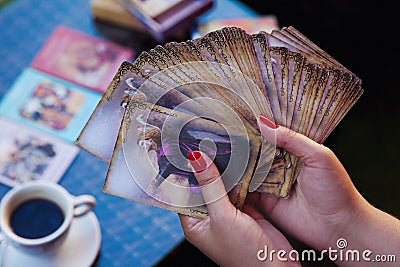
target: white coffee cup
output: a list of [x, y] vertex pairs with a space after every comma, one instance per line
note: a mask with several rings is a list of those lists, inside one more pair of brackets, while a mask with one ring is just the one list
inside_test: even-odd
[[[92, 210], [96, 203], [96, 199], [90, 195], [86, 195], [74, 196], [68, 193], [66, 189], [56, 183], [52, 182], [32, 181], [18, 185], [8, 191], [1, 201], [0, 208], [0, 232], [2, 236], [0, 241], [4, 242], [8, 245], [10, 245], [23, 252], [34, 254], [41, 253], [50, 253], [56, 249], [63, 241], [67, 235], [71, 224], [74, 217], [81, 216]], [[63, 214], [63, 220], [60, 226], [51, 233], [45, 236], [37, 238], [28, 238], [17, 235], [14, 231], [11, 225], [11, 218], [16, 209], [22, 204], [37, 199], [42, 199], [50, 201], [56, 204], [61, 210]]]

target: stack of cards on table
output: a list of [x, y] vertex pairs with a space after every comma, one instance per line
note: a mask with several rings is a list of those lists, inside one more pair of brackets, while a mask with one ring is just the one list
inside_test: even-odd
[[250, 34], [237, 27], [226, 27], [194, 40], [179, 43], [172, 42], [141, 53], [133, 64], [125, 62], [121, 66], [79, 137], [76, 144], [110, 163], [104, 189], [108, 193], [197, 217], [207, 217], [207, 210], [196, 180], [190, 168], [187, 156], [191, 151], [200, 150], [209, 155], [217, 164], [232, 202], [241, 209], [248, 192], [255, 191], [284, 198], [288, 196], [301, 168], [301, 162], [288, 152], [267, 142], [261, 135], [257, 123], [258, 114], [263, 114], [276, 123], [303, 134], [320, 143], [325, 140], [363, 93], [361, 80], [293, 27], [282, 28], [271, 33], [262, 32]]
[[101, 98], [101, 94], [109, 83], [122, 62], [132, 60], [133, 52], [129, 49], [63, 26], [58, 26], [52, 33], [32, 62], [31, 66], [22, 71], [2, 99], [0, 106], [0, 112], [1, 126], [5, 125], [6, 129], [0, 137], [1, 167], [1, 182], [11, 186], [28, 180], [47, 179], [58, 181], [77, 153], [78, 149], [72, 144], [76, 139]]
[[213, 20], [200, 23], [197, 28], [199, 34], [202, 36], [210, 32], [226, 27], [236, 27], [240, 28], [244, 30], [250, 34], [254, 34], [263, 31], [270, 33], [274, 30], [279, 30], [279, 23], [277, 17], [274, 15], [265, 15], [259, 17], [239, 18], [225, 19]]
[[163, 41], [169, 38], [172, 38], [183, 33], [193, 26], [197, 17], [210, 9], [213, 5], [214, 0], [204, 0], [200, 1], [194, 0], [118, 0], [126, 9], [142, 23], [150, 34], [158, 41]]
[[132, 15], [132, 13], [128, 10], [121, 4], [119, 0], [90, 0], [91, 9], [91, 13], [95, 19], [112, 25], [121, 26], [125, 28], [131, 29], [137, 32], [147, 33], [147, 29], [142, 23], [139, 19]]

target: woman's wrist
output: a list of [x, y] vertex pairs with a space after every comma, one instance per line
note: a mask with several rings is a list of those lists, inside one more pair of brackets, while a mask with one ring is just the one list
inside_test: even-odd
[[364, 229], [368, 227], [365, 225], [368, 220], [369, 216], [373, 213], [375, 208], [371, 205], [357, 192], [354, 199], [352, 200], [342, 212], [342, 216], [338, 216], [339, 220], [334, 224], [336, 229], [334, 229], [328, 245], [325, 249], [340, 249], [341, 245], [337, 245], [342, 241], [346, 240], [346, 247], [350, 245], [355, 246], [358, 239], [357, 236], [364, 234]]
[[[365, 266], [369, 264], [376, 267], [375, 256], [394, 257], [398, 260], [400, 259], [400, 221], [394, 217], [376, 208], [370, 204], [364, 199], [361, 200], [357, 207], [353, 208], [350, 214], [340, 225], [331, 239], [330, 244], [326, 249], [336, 252], [336, 258], [334, 258], [339, 266], [352, 266], [356, 265]], [[386, 266], [392, 266], [395, 262], [386, 262]], [[342, 254], [342, 258], [338, 257]]]

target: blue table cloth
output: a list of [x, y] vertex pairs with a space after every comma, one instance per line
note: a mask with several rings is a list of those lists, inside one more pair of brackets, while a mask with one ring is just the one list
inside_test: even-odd
[[[98, 261], [98, 266], [152, 266], [160, 260], [183, 239], [183, 233], [180, 226], [177, 214], [103, 193], [102, 189], [106, 175], [108, 165], [85, 151], [81, 150], [77, 157], [59, 182], [73, 195], [86, 194], [93, 194], [97, 200], [97, 205], [94, 211], [98, 218], [101, 226], [102, 238], [101, 250]], [[61, 24], [95, 36], [100, 35], [93, 21], [90, 10], [90, 2], [79, 0], [54, 0], [50, 1], [32, 0], [19, 0], [9, 4], [0, 10], [0, 55], [1, 59], [0, 68], [0, 97], [4, 95], [17, 77], [30, 63], [55, 27]], [[0, 184], [0, 198], [11, 188]]]
[[[102, 243], [97, 266], [153, 266], [171, 251], [184, 237], [176, 213], [138, 203], [103, 193], [103, 187], [108, 165], [85, 151], [81, 150], [75, 160], [62, 178], [60, 182], [72, 195], [91, 194], [97, 198], [97, 205], [94, 211], [100, 221], [102, 236]], [[20, 73], [29, 66], [34, 57], [55, 27], [61, 24], [95, 36], [101, 36], [92, 18], [89, 1], [75, 0], [53, 0], [49, 1], [35, 0], [17, 0], [8, 4], [0, 10], [0, 97], [3, 97], [6, 92]], [[254, 12], [237, 1], [222, 1], [217, 1], [214, 9], [199, 19], [203, 21], [219, 18], [226, 18], [256, 16]], [[11, 188], [0, 184], [0, 198]]]

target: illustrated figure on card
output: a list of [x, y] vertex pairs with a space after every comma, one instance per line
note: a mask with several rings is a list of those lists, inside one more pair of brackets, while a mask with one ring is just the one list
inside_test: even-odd
[[79, 151], [77, 147], [36, 130], [14, 122], [0, 116], [0, 127], [3, 131], [0, 131], [0, 182], [11, 187], [24, 182], [34, 180], [45, 180], [58, 182]]
[[15, 139], [13, 144], [10, 144], [8, 158], [4, 163], [2, 171], [2, 174], [12, 180], [19, 182], [23, 182], [31, 180], [37, 180], [42, 175], [52, 159], [57, 155], [52, 144], [33, 136], [19, 136], [19, 138]]
[[[174, 157], [174, 151], [170, 146], [179, 145], [179, 141], [164, 140], [164, 142], [161, 141], [161, 131], [158, 127], [147, 124], [143, 122], [140, 115], [137, 119], [144, 127], [139, 127], [138, 144], [140, 146], [146, 151], [153, 167], [158, 173], [150, 182], [146, 191], [151, 195], [154, 195], [159, 198], [169, 202], [173, 201], [170, 197], [180, 198], [180, 202], [184, 200], [188, 201], [190, 196], [190, 192], [195, 193], [200, 193], [197, 180], [192, 173], [181, 170], [169, 162], [168, 157]], [[171, 195], [164, 192], [174, 192], [169, 188], [172, 186], [178, 186], [182, 188], [186, 188], [191, 190], [182, 191], [180, 194]], [[185, 155], [187, 154], [192, 150], [186, 149]], [[188, 149], [191, 144], [187, 144]]]
[[77, 91], [73, 91], [61, 85], [48, 81], [40, 82], [29, 99], [28, 98], [20, 110], [20, 115], [26, 118], [44, 125], [49, 128], [56, 130], [61, 130], [67, 127], [75, 115], [81, 108], [85, 100], [85, 95]]
[[117, 57], [117, 52], [102, 44], [93, 44], [93, 42], [82, 40], [71, 44], [65, 50], [59, 57], [56, 65], [58, 69], [70, 77], [72, 77], [80, 82], [91, 85], [96, 85], [99, 79], [105, 75], [110, 69], [110, 67]]
[[31, 67], [51, 75], [84, 87], [103, 93], [105, 89], [105, 85], [109, 83], [113, 77], [113, 73], [124, 60], [131, 60], [135, 52], [131, 48], [125, 47], [108, 40], [90, 35], [75, 29], [67, 27], [63, 25], [58, 25], [53, 31], [36, 55], [31, 64]]
[[[155, 111], [151, 111], [147, 117], [143, 113], [139, 113], [134, 119], [137, 124], [136, 144], [147, 153], [148, 160], [153, 166], [155, 175], [148, 182], [147, 188], [144, 188], [147, 193], [161, 200], [171, 203], [190, 203], [190, 198], [194, 195], [201, 195], [201, 191], [197, 180], [191, 170], [187, 157], [189, 153], [200, 149], [212, 157], [217, 158], [217, 162], [223, 171], [229, 163], [229, 157], [231, 150], [231, 144], [229, 138], [218, 136], [211, 133], [201, 131], [182, 126], [182, 129], [175, 128], [171, 135], [170, 122], [166, 122], [165, 114]], [[178, 187], [182, 189], [178, 191], [173, 188]], [[136, 100], [136, 93], [133, 98]]]

